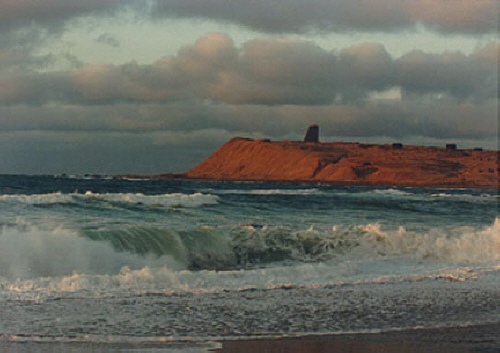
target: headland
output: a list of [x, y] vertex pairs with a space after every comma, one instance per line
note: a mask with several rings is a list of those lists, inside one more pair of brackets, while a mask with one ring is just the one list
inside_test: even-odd
[[255, 140], [247, 138], [236, 137], [227, 142], [201, 163], [185, 173], [179, 174], [165, 174], [150, 176], [123, 175], [118, 177], [136, 177], [152, 179], [171, 179], [175, 178], [226, 181], [256, 181], [302, 183], [354, 186], [385, 186], [408, 187], [452, 188], [499, 189], [499, 150], [459, 149], [453, 144], [441, 147], [406, 145], [400, 143], [388, 144], [372, 144], [337, 142], [317, 142], [317, 131], [312, 131], [315, 135], [309, 143], [307, 134], [304, 141], [271, 141], [267, 139]]
[[440, 147], [417, 146], [397, 144], [378, 145], [372, 144], [333, 142], [324, 143], [316, 142], [255, 140], [237, 137], [230, 140], [204, 161], [184, 174], [185, 178], [242, 181], [258, 181], [318, 183], [340, 185], [455, 188], [476, 188], [499, 189], [499, 151], [478, 149], [470, 150], [458, 150], [456, 146]]

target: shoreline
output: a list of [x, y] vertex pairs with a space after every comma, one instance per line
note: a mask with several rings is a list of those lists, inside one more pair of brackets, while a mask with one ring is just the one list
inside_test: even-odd
[[473, 352], [495, 352], [500, 351], [500, 323], [491, 323], [487, 324], [475, 324], [468, 326], [457, 326], [438, 328], [422, 328], [395, 330], [381, 332], [325, 334], [308, 335], [296, 337], [241, 339], [222, 341], [222, 347], [213, 351], [219, 353], [249, 353], [253, 352], [266, 353], [293, 353], [362, 352], [410, 353], [425, 352], [448, 353]]
[[185, 352], [246, 353], [328, 353], [332, 352], [369, 353], [418, 353], [422, 352], [431, 353], [496, 352], [500, 351], [500, 322], [495, 323], [475, 324], [467, 326], [454, 326], [439, 328], [423, 328], [397, 329], [381, 332], [307, 334], [300, 336], [249, 338], [242, 337], [230, 339], [216, 338], [212, 340], [195, 341], [149, 342], [121, 342], [113, 341], [107, 342], [57, 341], [16, 341], [0, 340], [0, 351], [7, 353], [26, 353], [35, 351], [41, 353], [69, 352], [78, 353], [93, 351], [122, 352], [139, 351], [147, 353], [172, 352], [180, 353]]

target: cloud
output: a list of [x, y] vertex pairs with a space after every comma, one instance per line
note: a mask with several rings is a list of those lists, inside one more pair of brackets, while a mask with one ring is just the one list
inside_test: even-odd
[[336, 32], [357, 31], [374, 31], [391, 32], [399, 30], [413, 30], [417, 25], [422, 24], [443, 33], [481, 34], [497, 32], [497, 5], [495, 0], [481, 0], [477, 1], [465, 0], [442, 1], [438, 0], [409, 1], [393, 0], [341, 0], [337, 1], [323, 0], [287, 0], [283, 1], [255, 0], [251, 1], [241, 0], [156, 0], [153, 14], [157, 16], [206, 18], [234, 23], [249, 27], [255, 30], [270, 33], [300, 33], [312, 31]]
[[337, 78], [337, 58], [329, 52], [316, 45], [312, 42], [277, 38], [271, 39], [253, 40], [246, 43], [240, 51], [238, 56], [239, 60], [230, 70], [226, 70], [219, 75], [218, 81], [210, 85], [209, 98], [235, 104], [243, 104], [247, 103], [260, 104], [320, 104], [329, 102], [335, 98], [338, 89]]
[[108, 15], [117, 11], [129, 9], [142, 16], [180, 18], [202, 18], [238, 24], [263, 32], [272, 33], [300, 33], [316, 31], [327, 32], [368, 31], [393, 32], [403, 30], [413, 30], [419, 25], [423, 25], [442, 33], [467, 34], [496, 34], [498, 10], [496, 0], [455, 0], [451, 1], [429, 0], [410, 1], [392, 0], [340, 0], [336, 1], [324, 0], [254, 0], [250, 1], [242, 0], [141, 0], [137, 1], [125, 0], [16, 0], [0, 0], [0, 29], [12, 29], [35, 24], [47, 28], [59, 28], [68, 20], [83, 16]]
[[447, 52], [440, 54], [429, 54], [419, 50], [412, 51], [398, 59], [396, 63], [396, 68], [398, 75], [398, 83], [407, 93], [434, 93], [445, 92], [457, 97], [492, 98], [497, 96], [498, 84], [498, 51], [500, 47], [498, 43], [489, 43], [468, 56], [458, 52]]
[[497, 112], [498, 104], [494, 98], [478, 104], [471, 102], [462, 102], [456, 99], [439, 99], [426, 97], [426, 99], [409, 99], [402, 101], [380, 102], [376, 101], [360, 106], [345, 104], [336, 104], [316, 106], [292, 105], [275, 106], [214, 104], [197, 101], [183, 101], [165, 104], [153, 103], [133, 104], [129, 103], [106, 105], [49, 105], [41, 107], [29, 106], [0, 107], [0, 130], [4, 132], [26, 131], [85, 132], [155, 133], [159, 136], [166, 136], [163, 141], [177, 142], [191, 136], [189, 142], [197, 138], [196, 131], [227, 131], [226, 136], [238, 134], [249, 136], [271, 137], [277, 139], [290, 135], [299, 138], [306, 125], [319, 122], [323, 136], [384, 136], [394, 138], [407, 138], [413, 136], [424, 136], [436, 138], [495, 138], [498, 130]]
[[112, 35], [108, 33], [102, 33], [96, 40], [96, 42], [102, 44], [112, 47], [114, 47], [116, 48], [120, 46], [120, 43], [118, 39], [117, 39]]
[[0, 33], [0, 72], [13, 71], [28, 71], [36, 69], [42, 69], [51, 64], [54, 60], [53, 54], [35, 54], [35, 48], [43, 43], [45, 39], [44, 32], [33, 28], [25, 29]]
[[467, 32], [476, 34], [487, 33], [495, 33], [498, 29], [498, 3], [494, 0], [480, 0], [476, 1], [464, 0], [445, 1], [433, 0], [422, 0], [407, 2], [409, 11], [414, 19], [442, 33], [465, 33]]
[[0, 29], [11, 29], [23, 26], [30, 26], [37, 24], [46, 27], [60, 26], [66, 20], [74, 17], [86, 15], [94, 15], [98, 13], [113, 11], [127, 5], [129, 1], [103, 0], [45, 0], [41, 1], [37, 0], [0, 0]]
[[396, 86], [406, 95], [442, 94], [464, 100], [470, 99], [477, 100], [497, 98], [498, 43], [490, 43], [468, 55], [457, 52], [444, 52], [440, 54], [431, 54], [420, 51], [413, 51], [398, 58], [391, 57], [382, 45], [377, 43], [367, 43], [342, 49], [338, 54], [326, 50], [309, 41], [270, 38], [247, 41], [241, 48], [237, 48], [229, 36], [219, 33], [211, 33], [195, 41], [193, 45], [182, 48], [177, 55], [165, 57], [150, 65], [140, 65], [133, 62], [123, 65], [92, 65], [82, 66], [70, 71], [41, 73], [31, 72], [0, 73], [0, 101], [4, 104], [19, 104], [38, 105], [53, 102], [76, 104], [98, 104], [156, 102], [161, 103], [188, 100], [209, 100], [231, 104], [287, 105], [323, 105], [338, 102], [360, 104], [373, 92], [383, 92]]

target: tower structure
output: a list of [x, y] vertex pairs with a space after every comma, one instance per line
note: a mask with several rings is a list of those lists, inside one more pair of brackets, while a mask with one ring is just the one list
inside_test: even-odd
[[313, 124], [308, 127], [306, 134], [304, 138], [304, 142], [319, 142], [319, 128], [318, 124]]

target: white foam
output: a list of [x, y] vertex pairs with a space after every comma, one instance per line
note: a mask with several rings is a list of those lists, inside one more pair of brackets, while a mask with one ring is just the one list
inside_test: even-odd
[[425, 234], [407, 231], [402, 225], [397, 231], [382, 230], [380, 224], [370, 224], [359, 226], [360, 231], [365, 232], [364, 241], [365, 248], [383, 255], [416, 255], [422, 258], [429, 258], [457, 262], [472, 262], [479, 263], [500, 261], [500, 218], [496, 218], [492, 225], [479, 230], [471, 227], [463, 227], [447, 230], [440, 228], [432, 229]]
[[162, 266], [166, 264], [174, 268], [180, 268], [169, 256], [156, 257], [152, 255], [144, 256], [123, 252], [117, 252], [108, 242], [97, 242], [79, 236], [77, 232], [59, 227], [50, 230], [24, 224], [17, 227], [4, 227], [0, 229], [0, 277], [11, 278], [32, 278], [62, 276], [74, 273], [94, 273], [109, 274], [116, 273], [122, 266], [126, 265], [132, 268], [142, 268], [146, 266]]
[[0, 202], [20, 203], [31, 204], [43, 204], [66, 203], [72, 203], [74, 194], [64, 194], [61, 192], [54, 192], [56, 193], [38, 194], [27, 195], [23, 194], [8, 194], [0, 195]]
[[429, 195], [433, 198], [451, 198], [468, 200], [475, 199], [475, 201], [483, 201], [494, 200], [499, 198], [499, 194], [474, 194], [456, 193], [452, 193], [440, 192], [438, 193], [433, 193]]
[[218, 199], [217, 195], [204, 194], [200, 193], [188, 194], [177, 193], [158, 195], [147, 195], [140, 193], [103, 193], [105, 194], [94, 193], [87, 191], [84, 195], [84, 197], [100, 200], [136, 204], [144, 204], [152, 206], [184, 207], [195, 207], [212, 204], [216, 204]]
[[177, 193], [157, 195], [147, 195], [140, 193], [95, 193], [88, 191], [83, 194], [77, 193], [72, 193], [68, 194], [59, 192], [54, 193], [25, 195], [21, 194], [8, 194], [0, 195], [0, 202], [10, 202], [30, 204], [42, 204], [77, 203], [81, 201], [92, 200], [107, 202], [116, 202], [134, 204], [143, 204], [151, 206], [178, 207], [198, 207], [203, 205], [218, 204], [218, 197], [214, 195], [198, 193], [188, 194]]
[[210, 189], [210, 192], [214, 192], [220, 194], [238, 194], [261, 195], [305, 195], [318, 194], [322, 192], [320, 189], [308, 188], [306, 189], [251, 189], [245, 190], [247, 189], [224, 190]]
[[386, 195], [399, 196], [405, 196], [412, 195], [414, 194], [410, 193], [397, 189], [391, 188], [387, 189], [376, 189], [372, 191], [373, 193], [378, 194]]

